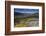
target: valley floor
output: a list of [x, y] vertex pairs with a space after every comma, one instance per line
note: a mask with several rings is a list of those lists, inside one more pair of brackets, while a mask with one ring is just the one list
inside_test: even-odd
[[20, 20], [20, 23], [15, 23], [15, 27], [35, 27], [39, 26], [39, 18], [28, 18]]

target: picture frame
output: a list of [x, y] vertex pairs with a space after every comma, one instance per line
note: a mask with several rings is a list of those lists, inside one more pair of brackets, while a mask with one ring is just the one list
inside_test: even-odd
[[[5, 1], [5, 35], [18, 35], [18, 34], [35, 34], [35, 33], [44, 33], [45, 32], [45, 4], [44, 3], [36, 3], [36, 2]], [[40, 21], [39, 23], [41, 23], [39, 29], [37, 27], [33, 27], [33, 30], [32, 27], [31, 28], [30, 27], [28, 27], [24, 29], [24, 28], [23, 29], [21, 28], [21, 31], [20, 28], [17, 29], [17, 28], [15, 28], [16, 30], [13, 30], [14, 28], [13, 27], [14, 25], [13, 25], [14, 23], [13, 23], [14, 22], [14, 16], [16, 17], [15, 15], [13, 15], [14, 14], [14, 12], [16, 12], [17, 9], [17, 13], [19, 11], [21, 12], [21, 10], [24, 11], [24, 10], [27, 10], [27, 9], [24, 9], [24, 6], [26, 8], [28, 7], [28, 8], [33, 8], [35, 10], [35, 9], [38, 10], [39, 9], [41, 11], [39, 12], [39, 16], [41, 17], [39, 18]], [[30, 13], [30, 12], [25, 11], [26, 13]], [[34, 10], [28, 9], [29, 10], [33, 11]], [[39, 6], [41, 9], [38, 8]], [[30, 29], [30, 30], [27, 30], [27, 29]], [[14, 9], [15, 11], [13, 12]], [[24, 30], [23, 32], [22, 30]], [[32, 6], [34, 6], [32, 7]], [[20, 9], [21, 8], [21, 10]], [[40, 14], [42, 14], [40, 15]], [[37, 8], [37, 9], [36, 8]], [[40, 12], [41, 12], [41, 13]], [[29, 14], [28, 14], [29, 15]], [[36, 17], [36, 16], [35, 17]], [[22, 26], [22, 25], [21, 25]], [[16, 27], [16, 26], [15, 26]], [[19, 30], [20, 30], [20, 31]], [[27, 30], [27, 31], [26, 30]]]

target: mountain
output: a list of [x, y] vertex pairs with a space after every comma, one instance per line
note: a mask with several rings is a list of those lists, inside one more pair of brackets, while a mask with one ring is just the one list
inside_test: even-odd
[[32, 17], [39, 17], [39, 13], [32, 13], [34, 14], [30, 13], [22, 13], [14, 12], [15, 17], [19, 18], [23, 18]]
[[23, 15], [23, 13], [15, 12], [14, 13], [15, 16], [19, 15]]

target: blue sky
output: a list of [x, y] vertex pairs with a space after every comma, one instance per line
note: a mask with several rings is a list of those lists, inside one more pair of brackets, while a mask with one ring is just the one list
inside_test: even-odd
[[39, 9], [28, 9], [18, 8], [14, 8], [15, 13], [16, 12], [23, 13], [38, 13], [39, 11]]

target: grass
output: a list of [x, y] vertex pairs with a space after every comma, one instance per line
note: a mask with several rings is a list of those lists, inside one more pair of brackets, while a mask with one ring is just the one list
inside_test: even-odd
[[29, 25], [27, 24], [26, 23], [26, 22], [32, 20], [32, 18], [26, 18], [24, 19], [20, 18], [22, 19], [17, 18], [17, 20], [23, 21], [23, 23], [16, 24], [15, 27], [25, 27]]
[[22, 23], [16, 24], [15, 27], [27, 27], [29, 25], [25, 23], [29, 21], [30, 21], [34, 18], [15, 18], [17, 20], [21, 20], [19, 21], [24, 22]]
[[26, 24], [17, 24], [16, 27], [25, 27], [29, 25]]

